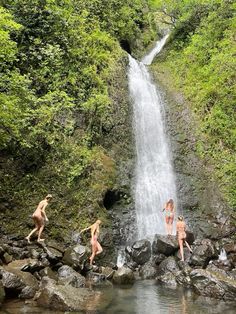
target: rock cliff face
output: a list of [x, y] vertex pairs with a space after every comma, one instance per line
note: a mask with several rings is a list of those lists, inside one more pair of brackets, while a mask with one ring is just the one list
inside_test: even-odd
[[108, 244], [107, 247], [110, 247], [109, 254], [110, 259], [113, 254], [113, 262], [116, 262], [117, 255], [117, 251], [121, 245], [124, 245], [132, 239], [135, 232], [135, 220], [134, 203], [132, 189], [133, 176], [135, 161], [135, 146], [132, 127], [132, 108], [129, 97], [127, 71], [128, 67], [128, 55], [125, 54], [124, 58], [116, 72], [109, 88], [109, 92], [113, 102], [113, 107], [112, 118], [114, 122], [114, 126], [108, 136], [104, 138], [105, 144], [109, 150], [112, 157], [115, 161], [116, 167], [116, 177], [114, 185], [112, 189], [106, 192], [103, 203], [108, 213], [112, 229], [112, 235]]
[[[216, 183], [214, 182], [212, 170], [205, 160], [201, 159], [196, 150], [197, 140], [197, 133], [198, 123], [194, 114], [190, 109], [187, 102], [180, 93], [174, 90], [172, 82], [173, 78], [166, 68], [159, 64], [157, 60], [151, 67], [154, 81], [159, 85], [162, 91], [162, 96], [165, 102], [165, 106], [166, 128], [171, 147], [172, 155], [172, 162], [175, 170], [178, 195], [178, 204], [179, 212], [185, 216], [191, 229], [199, 235], [210, 237], [222, 236], [231, 230], [230, 226], [229, 211], [227, 204], [223, 201]], [[219, 235], [219, 226], [222, 227]]]
[[[108, 85], [108, 91], [111, 103], [101, 131], [103, 136], [98, 144], [102, 149], [104, 153], [102, 162], [98, 169], [89, 169], [87, 174], [79, 179], [77, 185], [72, 192], [72, 194], [62, 193], [52, 186], [56, 183], [57, 178], [51, 177], [52, 193], [54, 197], [53, 201], [47, 209], [47, 213], [49, 218], [49, 222], [44, 231], [46, 238], [54, 238], [66, 242], [71, 243], [71, 237], [72, 231], [77, 231], [92, 223], [99, 217], [102, 221], [102, 243], [106, 248], [108, 260], [117, 260], [113, 255], [114, 249], [114, 243], [120, 243], [124, 235], [122, 231], [122, 222], [128, 223], [126, 218], [129, 208], [133, 208], [132, 203], [131, 182], [134, 160], [132, 130], [132, 117], [131, 108], [129, 100], [127, 74], [128, 59], [126, 52], [120, 52], [120, 57], [109, 76]], [[26, 236], [29, 231], [33, 226], [31, 215], [37, 204], [45, 195], [41, 195], [34, 182], [35, 187], [34, 194], [29, 197], [26, 186], [22, 186], [22, 196], [17, 198], [16, 204], [11, 200], [4, 202], [0, 202], [0, 216], [2, 223], [0, 229], [0, 233], [6, 234]], [[17, 166], [12, 162], [11, 167], [11, 173], [17, 172]], [[22, 180], [22, 173], [15, 177], [15, 182]], [[81, 197], [85, 200], [84, 205], [84, 209], [81, 205]], [[0, 172], [4, 175], [6, 171], [1, 167]], [[5, 160], [3, 155], [1, 161], [6, 165]], [[85, 236], [85, 243], [88, 239], [89, 235]]]
[[[178, 203], [179, 213], [184, 215], [189, 227], [198, 237], [218, 240], [233, 233], [234, 228], [232, 220], [229, 215], [229, 209], [220, 194], [217, 184], [214, 180], [212, 170], [208, 163], [199, 156], [196, 148], [198, 140], [197, 135], [198, 122], [194, 114], [190, 109], [187, 101], [176, 91], [172, 88], [171, 79], [171, 75], [167, 69], [159, 67], [158, 61], [151, 66], [151, 70], [154, 80], [162, 92], [162, 97], [165, 103], [165, 123], [172, 154], [172, 161], [175, 171], [178, 196]], [[135, 220], [134, 201], [132, 197], [132, 181], [135, 159], [134, 151], [135, 151], [132, 129], [132, 112], [129, 99], [125, 68], [124, 66], [117, 80], [119, 87], [115, 92], [115, 85], [111, 90], [111, 94], [115, 96], [114, 100], [119, 102], [120, 108], [117, 112], [119, 119], [119, 114], [123, 109], [123, 123], [121, 127], [117, 126], [117, 130], [109, 140], [112, 138], [117, 138], [119, 144], [117, 144], [118, 150], [114, 150], [117, 161], [118, 169], [116, 185], [113, 191], [108, 191], [105, 197], [105, 206], [110, 214], [113, 222], [113, 239], [115, 246], [124, 245], [131, 242], [134, 238], [135, 232]]]

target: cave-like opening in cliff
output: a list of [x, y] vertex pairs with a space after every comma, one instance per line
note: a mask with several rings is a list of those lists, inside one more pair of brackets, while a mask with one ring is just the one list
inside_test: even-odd
[[127, 53], [131, 54], [131, 48], [129, 42], [126, 40], [120, 40], [120, 44], [121, 48], [127, 52]]
[[103, 200], [103, 204], [104, 206], [107, 210], [111, 209], [112, 206], [122, 198], [122, 193], [120, 191], [114, 190], [108, 190], [105, 195]]

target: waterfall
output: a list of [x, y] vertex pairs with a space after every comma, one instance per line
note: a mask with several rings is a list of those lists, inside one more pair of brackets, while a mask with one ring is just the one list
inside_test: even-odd
[[227, 256], [226, 252], [224, 248], [222, 248], [218, 257], [218, 260], [221, 261], [226, 261], [227, 260]]
[[165, 133], [164, 118], [164, 103], [159, 90], [153, 83], [147, 68], [143, 63], [144, 62], [150, 64], [156, 53], [161, 50], [167, 38], [167, 35], [154, 47], [155, 53], [152, 51], [143, 60], [143, 62], [139, 62], [129, 55], [129, 71], [128, 75], [129, 83], [129, 89], [133, 105], [133, 124], [136, 146], [136, 160], [134, 189], [138, 236], [139, 239], [150, 237], [157, 233], [161, 234], [165, 234], [165, 218], [162, 210], [166, 202], [171, 198], [175, 201], [175, 207], [177, 203], [175, 179], [171, 163], [171, 157], [167, 137]]
[[167, 39], [169, 36], [169, 34], [165, 35], [159, 42], [158, 40], [154, 48], [154, 49], [151, 50], [149, 54], [148, 54], [142, 59], [142, 63], [146, 65], [150, 65], [152, 62], [154, 58], [162, 49], [165, 44]]

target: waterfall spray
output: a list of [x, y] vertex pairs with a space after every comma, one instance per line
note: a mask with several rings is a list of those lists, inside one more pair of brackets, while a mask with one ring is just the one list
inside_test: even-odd
[[[150, 75], [145, 65], [129, 56], [129, 89], [133, 104], [133, 124], [136, 146], [136, 163], [134, 188], [135, 198], [135, 205], [137, 218], [138, 238], [152, 237], [155, 233], [165, 234], [165, 229], [164, 214], [162, 210], [166, 201], [172, 197], [177, 205], [176, 188], [174, 174], [171, 163], [171, 156], [168, 145], [164, 125], [164, 102], [158, 89], [152, 82]], [[156, 45], [156, 54], [161, 50], [167, 38], [167, 36]], [[148, 56], [143, 59], [144, 62], [150, 64], [155, 55], [151, 51]]]

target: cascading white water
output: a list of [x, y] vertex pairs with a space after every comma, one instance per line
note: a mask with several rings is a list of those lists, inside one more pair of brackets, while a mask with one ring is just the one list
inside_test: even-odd
[[150, 65], [152, 62], [154, 58], [162, 49], [165, 44], [167, 39], [168, 39], [169, 35], [170, 34], [166, 34], [159, 42], [158, 40], [155, 46], [150, 52], [150, 53], [145, 56], [142, 60], [142, 63], [146, 65]]
[[226, 252], [224, 248], [222, 248], [218, 257], [218, 260], [224, 262], [222, 261], [226, 261], [227, 260], [227, 256]]
[[[129, 88], [133, 103], [133, 123], [136, 145], [136, 159], [135, 180], [134, 184], [135, 188], [135, 205], [137, 218], [138, 238], [140, 239], [152, 236], [157, 233], [162, 234], [166, 234], [165, 227], [164, 214], [162, 210], [167, 200], [171, 198], [177, 203], [175, 180], [171, 162], [171, 157], [165, 133], [164, 122], [164, 102], [158, 89], [152, 82], [151, 78], [147, 69], [144, 64], [137, 61], [129, 55]], [[159, 47], [156, 53], [160, 51], [164, 44], [167, 37], [154, 47]], [[151, 58], [143, 59], [145, 63], [150, 63], [156, 54], [150, 53]]]

